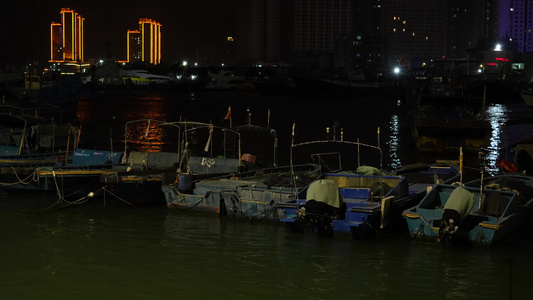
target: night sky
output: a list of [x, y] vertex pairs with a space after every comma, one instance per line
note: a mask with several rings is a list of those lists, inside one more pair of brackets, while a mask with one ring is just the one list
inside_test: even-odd
[[8, 0], [0, 10], [0, 22], [3, 34], [0, 50], [0, 57], [12, 63], [28, 60], [48, 60], [50, 56], [50, 22], [60, 22], [60, 12], [62, 7], [69, 7], [85, 17], [85, 59], [107, 58], [109, 54], [115, 60], [126, 60], [126, 31], [138, 29], [138, 18], [148, 18], [158, 21], [162, 26], [162, 61], [169, 62], [186, 59], [195, 60], [197, 53], [199, 57], [215, 57], [224, 50], [225, 37], [237, 35], [237, 0], [214, 1], [210, 0], [172, 0], [118, 1], [114, 0], [60, 1], [56, 0], [36, 1], [20, 1]]

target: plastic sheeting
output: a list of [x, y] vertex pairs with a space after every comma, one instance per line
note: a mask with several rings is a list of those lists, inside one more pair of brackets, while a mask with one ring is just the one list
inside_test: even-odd
[[336, 183], [332, 180], [328, 179], [322, 179], [312, 182], [308, 189], [306, 199], [307, 201], [312, 200], [324, 203], [336, 208], [340, 208], [343, 202], [343, 200], [338, 187]]

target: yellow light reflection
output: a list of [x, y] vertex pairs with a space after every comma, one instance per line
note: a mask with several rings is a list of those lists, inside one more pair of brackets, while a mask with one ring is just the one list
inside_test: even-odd
[[153, 120], [149, 122], [141, 122], [135, 123], [128, 127], [128, 131], [125, 135], [127, 147], [133, 148], [137, 151], [157, 152], [161, 152], [166, 142], [163, 142], [166, 140], [164, 130], [160, 125], [159, 127], [159, 122]]
[[[120, 106], [120, 113], [111, 120], [106, 120], [102, 119], [101, 108], [101, 103], [82, 98], [78, 103], [76, 114], [78, 121], [82, 124], [101, 124], [93, 129], [87, 129], [82, 133], [81, 142], [83, 143], [85, 139], [84, 134], [90, 135], [92, 130], [96, 130], [99, 132], [107, 132], [110, 127], [114, 129], [112, 130], [115, 142], [121, 141], [123, 145], [125, 137], [127, 142], [128, 148], [133, 148], [139, 151], [159, 152], [164, 151], [175, 151], [177, 142], [177, 133], [166, 127], [157, 126], [157, 121], [152, 121], [146, 136], [147, 123], [143, 122], [133, 123], [128, 126], [128, 134], [124, 134], [125, 123], [135, 120], [149, 119], [154, 120], [168, 120], [169, 113], [164, 104], [164, 97], [159, 95], [152, 95], [134, 99], [138, 105]], [[107, 146], [106, 141], [107, 137], [103, 137], [100, 141]], [[124, 148], [120, 146], [120, 152]]]

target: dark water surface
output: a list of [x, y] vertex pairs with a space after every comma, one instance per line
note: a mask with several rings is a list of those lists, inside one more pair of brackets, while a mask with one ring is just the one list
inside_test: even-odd
[[105, 205], [101, 202], [92, 202], [58, 211], [39, 213], [39, 208], [54, 201], [54, 197], [27, 195], [23, 196], [3, 196], [0, 205], [1, 246], [0, 251], [0, 298], [9, 299], [348, 299], [512, 299], [530, 299], [530, 273], [533, 266], [530, 256], [533, 250], [530, 236], [519, 235], [513, 243], [490, 248], [447, 248], [431, 243], [412, 241], [406, 235], [384, 236], [367, 240], [336, 239], [290, 233], [281, 225], [262, 223], [255, 224], [178, 211], [167, 211], [166, 207], [134, 208], [109, 200]]
[[[132, 207], [112, 198], [100, 199], [59, 210], [44, 210], [56, 201], [58, 197], [53, 194], [0, 195], [0, 299], [531, 299], [530, 289], [533, 246], [533, 238], [527, 229], [520, 231], [507, 243], [490, 248], [449, 248], [410, 239], [407, 235], [389, 235], [366, 240], [329, 238], [291, 233], [278, 224], [244, 222], [179, 211], [168, 211], [166, 207]], [[280, 160], [287, 159], [292, 123], [296, 122], [297, 136], [304, 140], [325, 138], [325, 128], [337, 120], [344, 130], [344, 138], [377, 144], [376, 127], [380, 126], [381, 144], [384, 149], [384, 167], [388, 169], [416, 161], [417, 157], [411, 148], [401, 104], [397, 99], [347, 98], [308, 98], [281, 97], [269, 99], [251, 97], [209, 97], [176, 93], [137, 93], [108, 92], [93, 94], [80, 100], [76, 115], [98, 147], [120, 147], [125, 122], [141, 118], [176, 120], [181, 116], [190, 120], [223, 124], [228, 105], [232, 106], [234, 124], [246, 122], [250, 108], [253, 124], [267, 126], [267, 110], [271, 109], [270, 127], [277, 129], [280, 140]], [[497, 151], [498, 123], [506, 120], [513, 113], [528, 113], [521, 103], [490, 105], [496, 124], [492, 151]], [[492, 158], [484, 157], [489, 167]]]

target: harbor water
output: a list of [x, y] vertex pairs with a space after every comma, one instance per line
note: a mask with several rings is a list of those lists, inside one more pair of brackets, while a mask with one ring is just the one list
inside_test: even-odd
[[[529, 224], [504, 243], [490, 247], [443, 247], [428, 241], [413, 240], [406, 234], [379, 235], [375, 238], [359, 240], [320, 237], [315, 234], [294, 234], [279, 224], [239, 221], [216, 216], [169, 210], [164, 206], [132, 207], [110, 196], [59, 209], [52, 208], [58, 196], [53, 193], [0, 194], [0, 263], [0, 299], [348, 299], [531, 299], [529, 280], [532, 268], [533, 238]], [[287, 163], [293, 122], [297, 139], [304, 141], [312, 139], [341, 138], [373, 144], [379, 143], [383, 149], [383, 167], [390, 170], [420, 159], [413, 149], [402, 101], [393, 97], [259, 97], [250, 95], [216, 96], [176, 92], [139, 91], [92, 92], [80, 100], [71, 118], [82, 124], [82, 137], [94, 143], [95, 147], [118, 150], [124, 139], [124, 123], [141, 118], [175, 121], [179, 118], [222, 125], [230, 105], [233, 125], [249, 123], [274, 128], [277, 132], [280, 164]], [[514, 116], [530, 113], [521, 102], [487, 104], [487, 116], [494, 119], [493, 136], [482, 157], [482, 167], [490, 170], [497, 150], [499, 124]], [[464, 162], [474, 175], [480, 170], [476, 160]], [[163, 149], [170, 145], [154, 141], [146, 146]], [[139, 127], [139, 137], [146, 130]]]

